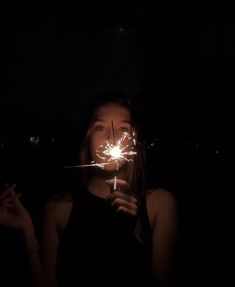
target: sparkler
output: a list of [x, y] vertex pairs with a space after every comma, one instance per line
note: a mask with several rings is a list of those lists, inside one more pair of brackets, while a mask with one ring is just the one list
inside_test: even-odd
[[[134, 151], [135, 141], [134, 136], [133, 138], [126, 132], [124, 132], [121, 138], [116, 141], [114, 137], [114, 144], [111, 143], [107, 140], [105, 145], [101, 145], [96, 154], [105, 164], [114, 163], [116, 164], [116, 169], [118, 172], [120, 161], [124, 160], [125, 161], [133, 161], [133, 155], [136, 155], [136, 151]], [[117, 176], [116, 174], [114, 177], [114, 184], [113, 189], [116, 190]], [[125, 139], [132, 140], [134, 145], [130, 144], [125, 144]], [[113, 124], [112, 127], [113, 129]]]
[[125, 140], [128, 139], [128, 140], [132, 139], [134, 144], [135, 142], [131, 136], [126, 132], [124, 132], [121, 138], [115, 142], [115, 144], [110, 143], [107, 139], [105, 145], [101, 145], [97, 151], [96, 155], [105, 163], [116, 163], [117, 167], [117, 171], [118, 170], [120, 161], [124, 160], [130, 162], [128, 161], [133, 161], [133, 155], [137, 154], [132, 144], [125, 144]]
[[[103, 169], [104, 169], [106, 165], [116, 164], [116, 171], [118, 171], [119, 167], [121, 161], [133, 161], [133, 156], [137, 154], [138, 153], [134, 150], [136, 145], [135, 134], [136, 133], [132, 132], [132, 136], [127, 132], [123, 132], [123, 133], [120, 139], [116, 140], [114, 136], [114, 131], [113, 122], [111, 122], [112, 126], [113, 143], [110, 143], [107, 139], [105, 143], [105, 144], [100, 146], [97, 150], [96, 153], [97, 157], [101, 159], [103, 161], [100, 163], [92, 162], [89, 164], [71, 166], [67, 166], [64, 168], [78, 168], [95, 167], [99, 167]], [[117, 184], [117, 175], [115, 175], [114, 178], [114, 184], [113, 189], [116, 190]]]

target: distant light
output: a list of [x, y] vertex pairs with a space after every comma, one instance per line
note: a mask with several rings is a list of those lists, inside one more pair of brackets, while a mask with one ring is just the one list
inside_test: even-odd
[[4, 146], [4, 143], [1, 143], [0, 146], [2, 148], [4, 148], [5, 144]]
[[214, 153], [219, 154], [219, 150], [215, 150], [217, 151]]
[[119, 30], [120, 32], [124, 32], [124, 28], [120, 27]]
[[39, 143], [39, 136], [35, 137], [30, 137], [30, 140], [29, 140], [32, 145], [38, 145]]

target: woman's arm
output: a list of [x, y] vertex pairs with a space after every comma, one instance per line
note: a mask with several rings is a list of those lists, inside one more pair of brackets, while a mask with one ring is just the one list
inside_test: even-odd
[[19, 199], [20, 194], [15, 194], [15, 185], [5, 184], [4, 191], [0, 193], [0, 224], [18, 232], [22, 237], [26, 254], [28, 258], [29, 268], [31, 272], [31, 277], [34, 283], [34, 286], [42, 287], [45, 286], [42, 271], [38, 252], [39, 250], [39, 245], [35, 235], [34, 225], [31, 218], [30, 214], [22, 204]]
[[70, 202], [55, 202], [47, 205], [45, 210], [43, 223], [42, 240], [42, 266], [46, 283], [46, 286], [51, 287], [57, 287], [56, 264], [57, 266], [57, 254], [59, 242], [59, 236], [63, 231], [65, 227], [71, 211], [72, 203]]
[[25, 244], [25, 248], [27, 253], [28, 259], [29, 267], [31, 274], [32, 279], [35, 285], [36, 286], [41, 287], [45, 287], [45, 283], [42, 270], [39, 254], [39, 245], [38, 241], [35, 237], [34, 232], [30, 233], [32, 232], [25, 231], [24, 233], [23, 231], [23, 236]]
[[148, 213], [152, 230], [152, 242], [153, 246], [152, 253], [152, 267], [153, 273], [156, 279], [161, 282], [166, 282], [170, 279], [172, 263], [175, 249], [175, 244], [177, 239], [178, 229], [178, 214], [176, 201], [172, 193], [166, 190], [158, 189], [150, 192], [147, 196], [147, 205]]
[[43, 271], [46, 283], [46, 286], [55, 287], [57, 286], [56, 279], [56, 270], [57, 250], [59, 242], [59, 238], [58, 233], [56, 227], [55, 219], [53, 215], [53, 212], [48, 209], [45, 212], [43, 223], [42, 238], [41, 258]]

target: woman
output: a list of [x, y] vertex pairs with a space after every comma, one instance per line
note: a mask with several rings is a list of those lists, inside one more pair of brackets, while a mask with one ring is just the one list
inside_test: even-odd
[[[124, 282], [132, 283], [147, 280], [152, 276], [147, 273], [151, 262], [153, 275], [157, 281], [166, 282], [169, 277], [174, 245], [177, 232], [177, 212], [175, 199], [169, 191], [157, 189], [148, 190], [143, 198], [143, 155], [142, 148], [139, 144], [138, 133], [131, 104], [127, 99], [123, 99], [119, 96], [115, 95], [100, 100], [95, 107], [81, 150], [81, 163], [85, 165], [93, 162], [98, 165], [83, 168], [83, 184], [74, 188], [73, 196], [53, 201], [49, 204], [46, 212], [44, 230], [44, 257], [43, 264], [47, 280], [50, 286], [56, 286], [56, 280], [63, 281], [65, 286], [69, 286], [69, 277], [73, 281], [94, 283], [101, 282], [110, 286], [118, 285]], [[119, 144], [125, 155], [119, 159], [109, 154], [109, 149]], [[88, 271], [90, 278], [85, 277]], [[76, 261], [78, 266], [73, 265]], [[146, 202], [142, 199], [146, 198]]]
[[[46, 207], [44, 221], [42, 251], [42, 265], [46, 286], [70, 286], [96, 284], [106, 286], [115, 286], [126, 283], [132, 285], [140, 283], [150, 286], [156, 283], [165, 283], [169, 281], [175, 241], [177, 236], [177, 209], [175, 199], [169, 191], [161, 189], [153, 189], [144, 191], [143, 163], [144, 155], [135, 120], [135, 114], [130, 101], [115, 95], [99, 101], [94, 109], [86, 135], [81, 148], [80, 156], [82, 165], [82, 183], [74, 184], [72, 189], [65, 195], [57, 196], [50, 200]], [[30, 260], [37, 271], [38, 264], [37, 252], [33, 252], [35, 261]], [[29, 229], [25, 238], [34, 238], [34, 231]], [[27, 245], [33, 244], [34, 240], [26, 240]], [[90, 167], [83, 166], [91, 163]], [[18, 198], [14, 200], [20, 204]], [[38, 277], [39, 273], [34, 272]]]

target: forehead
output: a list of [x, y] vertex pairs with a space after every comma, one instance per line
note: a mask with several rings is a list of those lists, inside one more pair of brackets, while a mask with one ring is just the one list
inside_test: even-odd
[[95, 119], [100, 119], [110, 121], [110, 120], [127, 121], [131, 122], [131, 116], [130, 112], [127, 108], [116, 103], [106, 103], [106, 104], [101, 106], [96, 109], [95, 114]]

